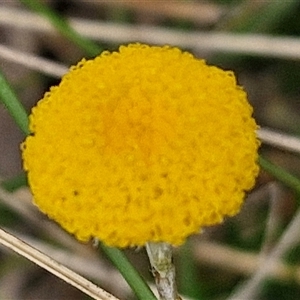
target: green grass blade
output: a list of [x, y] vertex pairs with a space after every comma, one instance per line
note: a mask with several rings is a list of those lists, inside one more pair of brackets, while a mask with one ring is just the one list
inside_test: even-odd
[[270, 174], [275, 178], [280, 181], [287, 186], [291, 188], [300, 194], [300, 179], [295, 176], [291, 174], [283, 168], [274, 164], [268, 160], [260, 156], [259, 159], [259, 163], [262, 168], [263, 169]]
[[23, 106], [10, 86], [4, 75], [0, 69], [0, 99], [7, 109], [15, 121], [16, 123], [26, 136], [30, 133], [29, 128], [29, 123], [28, 116]]
[[31, 9], [41, 15], [48, 19], [51, 23], [58, 31], [61, 34], [78, 46], [90, 56], [95, 56], [102, 52], [102, 48], [95, 43], [88, 39], [82, 36], [70, 26], [67, 20], [58, 14], [53, 10], [40, 2], [36, 0], [20, 0], [20, 2], [24, 4]]
[[112, 262], [117, 268], [122, 275], [140, 300], [157, 300], [157, 299], [148, 286], [135, 269], [122, 251], [116, 248], [105, 246], [104, 244], [100, 244], [103, 251]]
[[21, 187], [26, 186], [28, 185], [27, 181], [27, 177], [24, 171], [21, 173], [12, 178], [10, 178], [0, 182], [0, 187], [2, 187], [7, 191], [12, 192], [20, 188]]

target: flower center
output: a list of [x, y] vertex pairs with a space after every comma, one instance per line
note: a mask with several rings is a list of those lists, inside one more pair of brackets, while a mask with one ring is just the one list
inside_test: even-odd
[[140, 97], [130, 97], [126, 99], [120, 99], [114, 103], [110, 103], [104, 108], [103, 113], [105, 144], [105, 151], [118, 155], [122, 153], [142, 156], [144, 160], [162, 152], [176, 136], [176, 126], [178, 118], [178, 114], [175, 109], [171, 107], [162, 99], [147, 99], [141, 95], [137, 95]]

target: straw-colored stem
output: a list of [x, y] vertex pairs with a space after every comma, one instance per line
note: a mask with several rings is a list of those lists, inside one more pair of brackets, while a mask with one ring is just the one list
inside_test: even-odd
[[154, 276], [160, 300], [180, 300], [177, 290], [175, 278], [175, 267], [173, 264], [172, 251], [172, 247], [170, 244], [161, 242], [157, 243], [150, 242], [146, 244], [146, 248], [152, 269], [153, 276]]
[[48, 256], [34, 248], [33, 247], [0, 228], [0, 244], [3, 245], [19, 254], [45, 269], [81, 291], [94, 299], [99, 300], [119, 300], [115, 297], [78, 274], [57, 262]]

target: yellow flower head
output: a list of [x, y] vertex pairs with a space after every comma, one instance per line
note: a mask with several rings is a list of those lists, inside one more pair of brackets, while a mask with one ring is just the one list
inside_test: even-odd
[[253, 187], [258, 172], [257, 157], [258, 141], [256, 135], [257, 126], [252, 116], [252, 108], [247, 101], [246, 92], [237, 84], [233, 73], [208, 65], [191, 54], [168, 46], [160, 47], [137, 44], [119, 47], [119, 52], [105, 52], [92, 60], [82, 60], [63, 77], [61, 83], [50, 90], [32, 111], [30, 118], [30, 129], [32, 133], [23, 144], [24, 169], [28, 171], [28, 177], [36, 205], [65, 229], [83, 241], [96, 237], [111, 246], [125, 247], [144, 244], [148, 242], [166, 242], [176, 245], [183, 243], [187, 236], [198, 232], [202, 227], [222, 222], [224, 217], [234, 215], [239, 211], [246, 191]]

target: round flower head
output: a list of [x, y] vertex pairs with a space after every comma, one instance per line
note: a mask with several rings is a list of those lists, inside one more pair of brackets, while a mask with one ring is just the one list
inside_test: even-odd
[[166, 242], [176, 245], [183, 243], [187, 236], [199, 232], [201, 227], [221, 223], [224, 217], [235, 215], [240, 209], [246, 191], [253, 187], [258, 170], [257, 159], [258, 141], [256, 135], [257, 126], [252, 116], [252, 108], [249, 104], [244, 90], [237, 84], [233, 73], [208, 65], [187, 52], [183, 52], [177, 48], [132, 44], [119, 47], [119, 52], [104, 52], [93, 60], [82, 60], [63, 77], [61, 83], [50, 90], [32, 111], [30, 118], [30, 129], [32, 133], [23, 144], [24, 169], [28, 171], [28, 177], [36, 205], [45, 213], [80, 240], [85, 241], [95, 236], [108, 245], [122, 247], [143, 245], [147, 242]]

